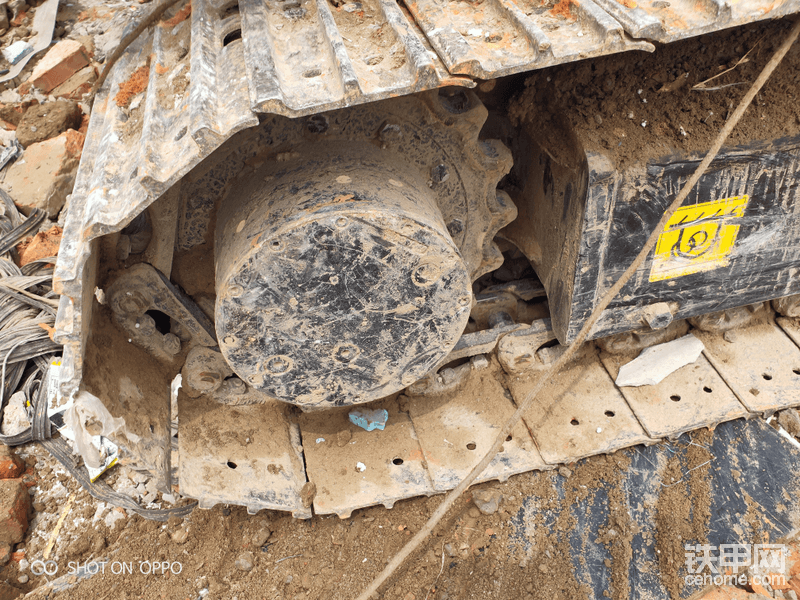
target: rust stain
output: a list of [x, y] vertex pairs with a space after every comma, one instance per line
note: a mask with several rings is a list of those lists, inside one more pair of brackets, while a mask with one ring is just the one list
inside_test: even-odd
[[162, 75], [168, 72], [168, 68], [158, 63], [155, 64], [155, 69], [157, 74]]
[[576, 18], [571, 9], [573, 0], [559, 0], [553, 7], [550, 11], [552, 15], [560, 17], [567, 19], [574, 19]]
[[48, 337], [53, 341], [54, 341], [55, 328], [45, 323], [40, 323], [37, 325], [48, 333]]
[[139, 68], [124, 82], [120, 84], [119, 91], [114, 98], [116, 104], [120, 107], [128, 107], [133, 97], [146, 89], [149, 77], [150, 66], [146, 65]]
[[630, 9], [634, 9], [638, 7], [638, 3], [633, 0], [618, 0], [621, 4]]
[[166, 28], [170, 28], [174, 27], [178, 24], [187, 19], [191, 12], [191, 0], [186, 5], [171, 18], [168, 20], [163, 22], [162, 26]]
[[411, 452], [409, 456], [409, 460], [414, 461], [420, 460], [424, 460], [424, 456], [421, 450], [422, 449], [416, 449]]

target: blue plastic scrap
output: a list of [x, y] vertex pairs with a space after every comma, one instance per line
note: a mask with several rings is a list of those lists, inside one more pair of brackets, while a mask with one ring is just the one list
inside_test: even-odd
[[349, 412], [349, 421], [369, 432], [376, 429], [384, 430], [388, 417], [388, 411], [385, 409], [355, 409]]

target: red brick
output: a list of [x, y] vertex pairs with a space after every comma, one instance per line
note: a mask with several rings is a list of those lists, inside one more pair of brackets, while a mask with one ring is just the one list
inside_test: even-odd
[[28, 468], [22, 476], [21, 478], [24, 486], [28, 489], [38, 484], [38, 480], [35, 470], [32, 468]]
[[751, 580], [748, 585], [754, 593], [759, 594], [766, 597], [771, 597], [771, 594], [761, 585]]
[[8, 479], [0, 481], [0, 542], [5, 542], [12, 544], [21, 542], [28, 527], [28, 513], [30, 506], [30, 497], [26, 488], [20, 479]]
[[80, 42], [73, 40], [61, 40], [50, 49], [36, 66], [28, 81], [41, 90], [47, 93], [66, 81], [80, 70], [89, 65], [89, 61], [84, 47]]
[[6, 479], [19, 478], [25, 470], [25, 466], [22, 460], [9, 448], [3, 444], [0, 444], [0, 479]]
[[94, 66], [90, 65], [82, 69], [73, 75], [63, 83], [59, 85], [52, 90], [52, 95], [58, 98], [64, 98], [74, 100], [81, 100], [85, 94], [91, 91], [93, 83], [97, 80], [97, 73]]
[[11, 19], [11, 24], [16, 27], [18, 27], [21, 25], [27, 14], [27, 11], [20, 11], [17, 15], [17, 17], [12, 20]]
[[26, 238], [16, 246], [19, 257], [19, 266], [23, 266], [33, 261], [48, 257], [56, 256], [58, 253], [63, 232], [61, 228], [56, 225], [46, 232], [40, 231], [34, 236]]

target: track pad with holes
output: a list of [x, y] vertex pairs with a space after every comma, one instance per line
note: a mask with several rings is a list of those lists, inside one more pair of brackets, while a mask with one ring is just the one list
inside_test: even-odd
[[211, 508], [218, 503], [245, 505], [251, 515], [262, 509], [289, 511], [297, 518], [311, 518], [311, 509], [303, 504], [300, 493], [306, 482], [299, 437], [285, 414], [286, 405], [274, 400], [266, 404], [247, 406], [222, 406], [206, 396], [190, 399], [182, 392], [179, 397], [180, 431], [179, 443], [180, 455], [180, 486], [182, 495], [197, 499], [201, 508]]
[[747, 408], [754, 412], [777, 410], [800, 404], [800, 350], [784, 332], [771, 321], [759, 323], [752, 323], [747, 326], [726, 334], [695, 331], [695, 335], [704, 342], [708, 358]]
[[[641, 424], [651, 437], [673, 437], [690, 430], [746, 416], [748, 412], [702, 354], [694, 363], [685, 366], [670, 374], [658, 384], [639, 387], [625, 387], [619, 388]], [[612, 355], [602, 352], [601, 359], [612, 378], [616, 380], [620, 367], [634, 359], [638, 353]]]
[[302, 414], [299, 419], [309, 480], [316, 485], [314, 509], [317, 514], [336, 514], [343, 519], [349, 517], [352, 510], [378, 504], [391, 508], [396, 501], [416, 496], [433, 494], [434, 490], [424, 464], [423, 456], [408, 415], [398, 410], [397, 403], [392, 401], [377, 401], [368, 408], [386, 409], [389, 415], [384, 428], [367, 431], [351, 423], [348, 418], [351, 407]]
[[[523, 417], [536, 442], [544, 460], [549, 464], [569, 463], [594, 454], [609, 453], [628, 446], [657, 441], [648, 437], [600, 361], [593, 345], [585, 345], [575, 359], [547, 383]], [[542, 375], [541, 371], [530, 371], [519, 375], [509, 375], [507, 381], [517, 404], [521, 404]]]
[[[501, 428], [515, 410], [515, 406], [498, 379], [502, 372], [498, 364], [493, 360], [491, 366], [483, 369], [473, 369], [468, 376], [468, 380], [461, 390], [436, 397], [410, 397], [408, 409], [419, 439], [436, 491], [446, 491], [457, 486], [486, 453], [495, 440]], [[542, 459], [524, 425], [518, 422], [502, 449], [475, 482], [497, 479], [502, 481], [517, 473], [548, 468]]]

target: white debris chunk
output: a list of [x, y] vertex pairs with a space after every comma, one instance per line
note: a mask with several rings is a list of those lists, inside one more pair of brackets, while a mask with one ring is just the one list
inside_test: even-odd
[[669, 375], [682, 367], [695, 362], [704, 349], [704, 344], [691, 333], [683, 337], [673, 341], [653, 346], [642, 351], [638, 357], [621, 368], [615, 382], [618, 387], [630, 386], [635, 387], [649, 385], [656, 385]]
[[113, 510], [107, 514], [104, 519], [105, 524], [108, 528], [113, 529], [115, 523], [121, 519], [125, 519], [125, 514], [117, 510]]
[[24, 432], [30, 425], [25, 406], [26, 398], [24, 392], [20, 391], [12, 395], [3, 411], [3, 416], [1, 430], [3, 435], [14, 435]]
[[17, 63], [23, 58], [34, 50], [32, 45], [28, 41], [19, 40], [10, 45], [2, 50], [3, 57], [11, 64], [13, 65]]

